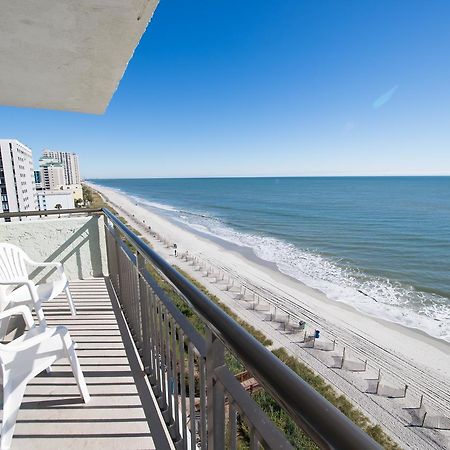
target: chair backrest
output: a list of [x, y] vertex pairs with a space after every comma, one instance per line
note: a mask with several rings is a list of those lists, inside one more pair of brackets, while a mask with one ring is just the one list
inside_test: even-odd
[[28, 279], [28, 273], [26, 265], [27, 256], [23, 250], [12, 244], [4, 243], [0, 243], [0, 281], [6, 281], [12, 279]]
[[[0, 281], [19, 280], [25, 280], [29, 279], [26, 264], [27, 256], [23, 250], [12, 244], [4, 243], [0, 243]], [[8, 303], [8, 295], [18, 286], [8, 285], [0, 285], [0, 311], [4, 309]]]

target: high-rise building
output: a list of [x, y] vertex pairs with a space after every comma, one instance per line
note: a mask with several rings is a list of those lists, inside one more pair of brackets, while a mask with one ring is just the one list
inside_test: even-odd
[[48, 150], [43, 150], [43, 156], [54, 159], [62, 163], [64, 169], [65, 181], [63, 184], [69, 185], [80, 184], [81, 180], [79, 165], [79, 161], [78, 154], [74, 153]]
[[0, 139], [0, 175], [1, 209], [2, 212], [18, 212], [33, 211], [37, 210], [37, 197], [34, 178], [34, 170], [31, 149], [18, 141], [13, 139]]
[[41, 188], [49, 190], [54, 190], [65, 184], [65, 173], [64, 169], [63, 164], [56, 159], [46, 156], [42, 156], [39, 161], [41, 174]]
[[42, 178], [41, 175], [41, 171], [39, 170], [34, 170], [34, 178], [36, 190], [42, 189], [41, 182]]

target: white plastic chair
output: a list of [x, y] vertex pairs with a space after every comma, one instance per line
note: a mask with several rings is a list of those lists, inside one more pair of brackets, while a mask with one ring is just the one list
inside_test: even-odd
[[3, 415], [1, 431], [1, 450], [10, 449], [17, 417], [28, 382], [45, 369], [50, 368], [53, 363], [63, 358], [68, 358], [81, 395], [85, 403], [89, 402], [90, 397], [84, 377], [74, 348], [74, 344], [67, 329], [63, 326], [53, 327], [35, 326], [30, 310], [24, 304], [0, 313], [0, 320], [4, 320], [13, 315], [22, 315], [29, 329], [21, 336], [6, 344], [0, 344], [0, 365], [3, 377]]
[[[30, 259], [23, 250], [12, 244], [0, 243], [0, 311], [19, 305], [25, 305], [35, 308], [40, 324], [45, 325], [45, 319], [41, 303], [51, 300], [64, 291], [67, 297], [70, 309], [72, 315], [76, 315], [76, 311], [68, 283], [68, 280], [64, 272], [62, 264], [58, 262], [50, 262], [46, 263], [36, 262]], [[58, 274], [58, 278], [52, 281], [41, 283], [36, 285], [29, 277], [27, 269], [27, 265], [41, 267], [56, 267]]]

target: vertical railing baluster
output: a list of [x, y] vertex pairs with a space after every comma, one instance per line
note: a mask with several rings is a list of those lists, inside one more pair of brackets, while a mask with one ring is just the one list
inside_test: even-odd
[[136, 330], [135, 311], [135, 307], [133, 301], [134, 271], [132, 262], [130, 262], [128, 257], [126, 254], [124, 259], [127, 267], [127, 306], [129, 313], [130, 322], [132, 331], [133, 338], [135, 343], [137, 342], [136, 337]]
[[172, 386], [174, 382], [173, 376], [172, 365], [171, 351], [170, 338], [170, 334], [172, 331], [170, 328], [170, 319], [167, 311], [164, 307], [164, 338], [165, 342], [164, 351], [166, 366], [166, 371], [167, 383], [165, 389], [167, 393], [167, 422], [170, 426], [169, 431], [172, 432], [173, 418]]
[[162, 341], [161, 332], [162, 334], [161, 304], [158, 299], [156, 306], [156, 319], [157, 341], [157, 358], [158, 368], [157, 368], [160, 393], [160, 406], [161, 410], [166, 410], [165, 399], [165, 395], [164, 391], [165, 387], [165, 380], [163, 363], [162, 354]]
[[149, 288], [142, 275], [142, 273], [145, 269], [145, 258], [139, 253], [137, 253], [137, 262], [139, 282], [139, 299], [141, 312], [142, 332], [142, 359], [145, 373], [149, 375], [151, 368], [151, 340], [149, 328], [150, 324], [149, 303]]
[[206, 358], [207, 392], [207, 419], [208, 441], [208, 448], [212, 448], [216, 450], [224, 450], [225, 432], [225, 413], [224, 390], [222, 385], [217, 380], [214, 373], [216, 368], [224, 365], [224, 346], [220, 340], [209, 329], [207, 338], [208, 344]]
[[187, 438], [187, 415], [186, 392], [186, 383], [185, 360], [184, 335], [183, 331], [180, 329], [178, 330], [180, 361], [180, 381], [181, 403], [181, 409], [182, 427], [183, 449], [187, 450], [188, 439]]
[[142, 351], [142, 344], [143, 346], [142, 337], [142, 326], [141, 307], [139, 286], [140, 284], [139, 266], [138, 257], [138, 252], [136, 252], [135, 257], [136, 257], [135, 264], [132, 265], [133, 277], [133, 291], [132, 302], [134, 306], [135, 312], [135, 326], [136, 342], [136, 346], [138, 350]]
[[107, 221], [105, 221], [105, 233], [109, 242], [108, 247], [108, 256], [107, 254], [108, 262], [108, 267], [110, 278], [114, 288], [117, 293], [119, 292], [118, 287], [118, 277], [117, 256], [117, 252], [116, 239], [112, 232], [112, 224], [108, 225]]
[[132, 312], [130, 306], [130, 267], [128, 263], [128, 259], [124, 249], [121, 250], [122, 265], [125, 271], [125, 281], [124, 288], [125, 286], [124, 299], [128, 316], [130, 320], [130, 327], [134, 333], [134, 324], [132, 320]]
[[156, 296], [152, 288], [148, 287], [149, 293], [149, 330], [151, 342], [150, 345], [150, 380], [152, 385], [156, 385], [156, 372], [157, 368], [156, 361], [157, 347], [156, 330], [156, 324], [154, 312], [156, 300]]
[[131, 315], [131, 319], [133, 330], [133, 337], [136, 347], [138, 347], [138, 335], [136, 311], [136, 304], [134, 295], [135, 291], [135, 286], [137, 283], [137, 274], [135, 270], [135, 267], [132, 261], [127, 258], [128, 265], [129, 269], [129, 283], [130, 281], [129, 290], [129, 307]]
[[121, 263], [120, 258], [121, 260], [121, 254], [120, 256], [121, 251], [119, 238], [118, 231], [115, 225], [113, 225], [113, 229], [115, 236], [115, 252], [116, 256], [117, 274], [117, 279], [118, 289], [117, 293], [119, 298], [119, 301], [122, 305], [123, 301], [123, 284], [122, 280], [124, 273], [122, 269]]
[[135, 287], [137, 284], [137, 276], [135, 266], [131, 260], [127, 256], [127, 262], [129, 269], [129, 307], [132, 314], [133, 321], [134, 337], [135, 342], [138, 347], [138, 341], [137, 337], [138, 335], [136, 317], [136, 306], [137, 300], [135, 296]]
[[[158, 345], [159, 341], [158, 334], [157, 306], [157, 298], [155, 293], [151, 289], [150, 296], [151, 300], [150, 307], [150, 319], [152, 334], [152, 367], [151, 382], [154, 387], [154, 389], [159, 388], [160, 379], [159, 368], [159, 352]], [[156, 391], [154, 395], [159, 396], [160, 393]]]
[[201, 356], [199, 356], [199, 380], [200, 402], [200, 432], [201, 448], [205, 450], [208, 448], [207, 431], [207, 418], [206, 395], [206, 368], [205, 359]]
[[253, 426], [253, 425], [248, 422], [247, 422], [249, 427], [250, 439], [250, 450], [258, 450], [259, 448], [259, 440], [254, 427]]
[[[128, 319], [130, 317], [127, 300], [128, 296], [128, 268], [125, 262], [124, 254], [123, 249], [119, 248], [120, 276], [120, 280], [119, 278], [120, 284], [119, 284], [121, 295], [121, 300], [124, 307], [124, 313]], [[131, 329], [132, 324], [130, 324]]]
[[115, 288], [113, 280], [112, 271], [112, 264], [113, 258], [111, 244], [111, 237], [110, 233], [108, 229], [107, 221], [105, 218], [104, 229], [106, 243], [107, 255], [107, 266], [110, 279], [114, 287]]
[[191, 449], [196, 449], [196, 435], [195, 412], [195, 390], [194, 367], [194, 347], [190, 341], [188, 344], [188, 354], [189, 386], [189, 399], [190, 421], [191, 445]]
[[122, 293], [122, 301], [125, 309], [124, 312], [128, 318], [130, 316], [128, 308], [128, 304], [127, 300], [128, 296], [127, 293], [128, 285], [127, 280], [128, 282], [128, 268], [126, 264], [125, 263], [124, 253], [122, 248], [119, 248], [119, 249], [120, 272], [124, 274], [120, 275], [120, 282], [122, 282], [121, 295]]
[[171, 344], [172, 366], [173, 390], [172, 396], [173, 400], [172, 416], [174, 420], [175, 424], [175, 440], [178, 440], [180, 435], [179, 400], [179, 365], [177, 355], [178, 351], [177, 346], [177, 327], [175, 321], [172, 319], [170, 319], [171, 331]]
[[228, 395], [228, 407], [229, 415], [228, 419], [227, 436], [227, 441], [228, 443], [227, 450], [237, 450], [237, 412], [234, 400]]
[[165, 348], [164, 331], [164, 312], [162, 303], [158, 301], [158, 320], [159, 344], [160, 374], [161, 386], [162, 398], [163, 404], [159, 406], [161, 406], [162, 412], [165, 420], [168, 420], [167, 415], [167, 393], [166, 370]]
[[113, 272], [113, 278], [116, 292], [119, 294], [119, 270], [117, 258], [118, 258], [117, 249], [117, 242], [115, 237], [113, 236], [111, 230], [110, 232], [111, 240], [111, 244], [113, 251], [113, 258], [112, 262]]

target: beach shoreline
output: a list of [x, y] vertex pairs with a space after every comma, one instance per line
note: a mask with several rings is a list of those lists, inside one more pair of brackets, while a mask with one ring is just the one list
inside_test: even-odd
[[[256, 255], [250, 247], [241, 246], [209, 233], [201, 231], [161, 213], [155, 208], [142, 204], [136, 204], [135, 199], [117, 190], [92, 183], [86, 183], [103, 194], [108, 198], [112, 197], [116, 200], [128, 200], [129, 206], [144, 210], [153, 220], [157, 217], [159, 221], [169, 223], [172, 240], [178, 245], [180, 251], [184, 250], [178, 241], [183, 241], [180, 231], [189, 234], [206, 243], [211, 243], [229, 253], [233, 253], [238, 258], [242, 258], [249, 265], [253, 265], [273, 278], [275, 282], [287, 285], [299, 291], [299, 295], [308, 295], [331, 306], [336, 306], [353, 314], [360, 315], [365, 319], [377, 322], [381, 325], [399, 333], [408, 335], [414, 339], [426, 341], [427, 345], [433, 346], [446, 353], [450, 353], [450, 342], [431, 335], [415, 327], [409, 327], [403, 324], [362, 311], [348, 303], [328, 298], [326, 294], [316, 288], [309, 286], [296, 278], [279, 270], [275, 262], [265, 260]], [[446, 375], [450, 378], [450, 357]], [[116, 202], [119, 207], [124, 206]]]
[[[196, 255], [215, 267], [224, 267], [244, 278], [251, 285], [274, 293], [281, 299], [296, 305], [295, 307], [309, 315], [307, 320], [312, 326], [321, 330], [324, 339], [335, 340], [340, 346], [344, 345], [356, 359], [366, 358], [369, 366], [366, 377], [373, 378], [377, 367], [382, 367], [391, 383], [401, 386], [402, 380], [409, 385], [408, 402], [402, 402], [398, 410], [399, 419], [404, 416], [401, 409], [419, 400], [421, 392], [429, 391], [431, 403], [437, 411], [445, 411], [445, 399], [440, 399], [439, 386], [450, 385], [450, 343], [430, 336], [421, 331], [363, 313], [345, 303], [329, 299], [325, 294], [278, 270], [275, 265], [262, 260], [255, 255], [245, 255], [236, 245], [194, 230], [154, 211], [122, 193], [110, 188], [87, 183], [102, 194], [109, 203], [146, 237], [146, 233], [155, 232], [165, 237], [169, 242], [177, 244], [179, 255], [187, 251], [192, 255]], [[378, 405], [374, 406], [373, 398], [361, 394], [361, 388], [354, 392], [351, 384], [359, 386], [364, 380], [354, 379], [354, 374], [339, 375], [316, 356], [313, 357], [278, 333], [274, 327], [259, 319], [236, 301], [225, 299], [230, 307], [253, 325], [265, 332], [275, 342], [284, 346], [321, 375], [337, 389], [356, 402], [367, 415], [377, 422], [382, 421], [384, 408], [388, 411], [385, 399], [378, 399]], [[173, 251], [152, 241], [155, 249], [173, 265], [177, 265], [206, 286], [205, 281], [191, 267], [182, 265], [180, 257], [174, 258]], [[405, 442], [404, 429], [391, 425], [391, 434], [401, 442]], [[207, 285], [208, 289], [216, 295], [223, 297], [223, 293], [213, 285]], [[420, 431], [407, 431], [419, 435]]]

